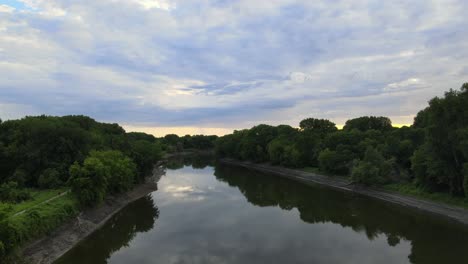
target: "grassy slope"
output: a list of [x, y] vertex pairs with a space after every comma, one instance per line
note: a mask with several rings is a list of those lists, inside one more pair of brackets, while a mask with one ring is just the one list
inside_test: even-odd
[[384, 189], [419, 198], [441, 203], [462, 207], [468, 210], [468, 200], [462, 197], [454, 197], [449, 194], [445, 193], [434, 192], [430, 192], [418, 187], [413, 184], [409, 183], [400, 183], [396, 184], [390, 184], [383, 186]]
[[[446, 193], [430, 192], [414, 185], [415, 184], [409, 183], [400, 183], [396, 184], [388, 184], [381, 187], [386, 190], [391, 191], [410, 196], [418, 198], [432, 201], [465, 208], [468, 209], [468, 199], [461, 197], [454, 197]], [[304, 168], [298, 169], [307, 172], [313, 173], [330, 176], [334, 176], [327, 173], [320, 171], [319, 168], [313, 167], [306, 167]]]
[[[66, 191], [66, 189], [59, 189], [57, 190], [44, 190], [40, 191], [36, 190], [32, 191], [33, 199], [17, 204], [11, 206], [11, 210], [9, 211], [5, 220], [0, 228], [0, 232], [3, 234], [0, 240], [4, 245], [4, 253], [9, 255], [15, 251], [18, 247], [33, 239], [37, 238], [52, 231], [66, 221], [79, 213], [80, 208], [77, 200], [70, 192], [49, 202], [41, 203]], [[15, 215], [15, 213], [26, 210], [24, 213]], [[0, 264], [2, 261], [2, 254], [0, 254]]]
[[34, 238], [51, 231], [67, 219], [75, 215], [79, 212], [78, 200], [70, 193], [59, 198], [49, 202], [35, 206], [35, 207], [28, 210], [23, 214], [10, 217], [9, 220], [10, 224], [20, 233], [22, 242]]
[[60, 189], [48, 190], [40, 190], [34, 189], [30, 190], [30, 192], [32, 199], [16, 204], [11, 204], [11, 211], [9, 211], [8, 215], [13, 215], [19, 212], [35, 206], [62, 193], [68, 190], [64, 188]]

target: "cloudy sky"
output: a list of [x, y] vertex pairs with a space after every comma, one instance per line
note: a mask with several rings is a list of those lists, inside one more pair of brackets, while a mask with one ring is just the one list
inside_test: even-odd
[[416, 112], [427, 105], [427, 100], [451, 88], [459, 88], [468, 78], [468, 0], [375, 1], [355, 0], [299, 1], [281, 0], [0, 0], [0, 117], [4, 120], [39, 114], [55, 115], [84, 114], [104, 122], [118, 122], [128, 129], [163, 134], [170, 132], [223, 134], [237, 128], [246, 128], [259, 123], [296, 125], [305, 117], [328, 118], [340, 125], [350, 118], [366, 115], [388, 115], [395, 124], [410, 124]]

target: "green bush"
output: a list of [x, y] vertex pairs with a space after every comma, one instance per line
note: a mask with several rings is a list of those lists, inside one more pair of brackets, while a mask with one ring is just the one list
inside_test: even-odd
[[55, 169], [49, 168], [44, 171], [39, 177], [38, 182], [39, 187], [43, 189], [53, 189], [58, 187], [62, 185], [58, 171]]
[[361, 183], [366, 185], [370, 185], [379, 184], [383, 182], [383, 180], [381, 177], [379, 168], [373, 164], [369, 162], [365, 161], [357, 161], [357, 162], [352, 169], [351, 178], [354, 182]]
[[29, 192], [25, 189], [20, 189], [18, 188], [18, 184], [15, 182], [11, 181], [0, 185], [0, 200], [4, 201], [15, 202], [15, 203], [30, 199], [31, 197]]
[[69, 194], [46, 204], [42, 204], [22, 214], [10, 217], [10, 218], [0, 221], [0, 263], [2, 263], [2, 257], [4, 258], [11, 254], [18, 247], [31, 240], [39, 237], [53, 230], [65, 221], [76, 215], [79, 211], [78, 202]]
[[391, 171], [391, 167], [392, 161], [385, 160], [381, 153], [374, 148], [370, 147], [366, 150], [365, 155], [363, 160], [356, 160], [354, 165], [352, 169], [351, 176], [352, 181], [366, 185], [377, 185], [382, 184], [388, 181], [388, 177]]
[[70, 184], [73, 192], [77, 197], [81, 204], [87, 206], [92, 206], [101, 202], [108, 193], [117, 193], [129, 190], [132, 186], [136, 179], [137, 166], [134, 162], [119, 151], [92, 151], [85, 160], [82, 166], [75, 162], [70, 168]]
[[98, 158], [87, 157], [82, 166], [75, 162], [70, 168], [70, 183], [72, 190], [82, 205], [87, 206], [93, 206], [101, 202], [104, 198], [106, 194], [107, 184], [107, 179], [108, 171], [106, 167]]
[[130, 190], [136, 180], [137, 170], [136, 164], [128, 157], [127, 157], [122, 153], [118, 151], [92, 151], [89, 157], [93, 157], [99, 159], [106, 168], [107, 174], [107, 191], [110, 193], [118, 193]]
[[319, 165], [320, 169], [326, 172], [343, 175], [348, 174], [351, 161], [353, 155], [346, 150], [340, 151], [342, 150], [333, 151], [328, 148], [322, 151], [321, 151], [318, 157]]

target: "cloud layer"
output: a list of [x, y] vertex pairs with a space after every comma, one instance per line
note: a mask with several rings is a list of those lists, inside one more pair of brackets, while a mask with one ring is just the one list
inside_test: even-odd
[[0, 1], [0, 117], [4, 119], [20, 117], [29, 114], [86, 114], [103, 121], [118, 122], [136, 127], [193, 127], [242, 128], [261, 123], [296, 125], [302, 118], [311, 116], [331, 119], [341, 125], [349, 118], [365, 115], [387, 115], [396, 123], [411, 123], [414, 115], [426, 105], [427, 100], [450, 88], [457, 88], [468, 79], [468, 18], [463, 11], [468, 9], [468, 2], [463, 0], [398, 2], [394, 1], [303, 1], [281, 0], [256, 1], [196, 0], [46, 0]]

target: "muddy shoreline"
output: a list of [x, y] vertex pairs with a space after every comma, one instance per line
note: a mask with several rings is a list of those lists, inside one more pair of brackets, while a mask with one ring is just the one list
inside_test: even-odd
[[313, 173], [307, 172], [266, 164], [258, 164], [230, 159], [221, 159], [220, 163], [242, 167], [287, 178], [307, 184], [317, 184], [327, 186], [338, 190], [355, 193], [388, 202], [402, 206], [414, 208], [424, 212], [445, 217], [458, 223], [468, 225], [468, 210], [463, 208], [425, 200], [377, 188], [359, 186], [351, 183], [351, 181], [341, 177], [335, 177], [325, 176]]
[[107, 197], [103, 203], [95, 208], [88, 209], [82, 212], [76, 217], [65, 223], [55, 230], [52, 233], [30, 243], [23, 247], [20, 254], [26, 263], [37, 264], [47, 264], [52, 263], [63, 255], [77, 244], [102, 226], [114, 215], [127, 205], [132, 202], [152, 192], [157, 190], [157, 182], [165, 173], [164, 167], [158, 164], [155, 167], [151, 176], [146, 178], [145, 183], [138, 185], [129, 192], [116, 196]]

